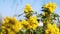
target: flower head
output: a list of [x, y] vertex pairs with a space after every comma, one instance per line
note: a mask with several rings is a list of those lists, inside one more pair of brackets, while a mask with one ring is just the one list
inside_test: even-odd
[[48, 12], [53, 13], [55, 8], [57, 7], [55, 3], [49, 2], [49, 3], [43, 6], [43, 8], [48, 10]]
[[45, 30], [45, 34], [59, 34], [59, 29], [54, 22], [54, 24], [52, 24], [48, 23], [47, 25], [47, 29]]
[[[21, 22], [13, 17], [6, 17], [3, 22], [2, 25], [2, 32], [0, 33], [5, 34], [3, 32], [7, 33], [8, 32], [9, 34], [13, 34], [19, 32], [22, 27]], [[7, 32], [6, 31], [7, 29]]]
[[32, 7], [31, 8], [30, 4], [27, 4], [25, 7], [24, 11], [25, 13], [32, 12], [33, 12]]

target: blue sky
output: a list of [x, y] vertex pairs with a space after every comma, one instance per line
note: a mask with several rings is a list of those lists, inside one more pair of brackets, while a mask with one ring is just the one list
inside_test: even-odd
[[0, 0], [0, 15], [1, 13], [3, 17], [8, 16], [13, 16], [15, 14], [19, 14], [23, 13], [24, 8], [26, 4], [30, 4], [34, 11], [38, 11], [36, 12], [41, 13], [41, 12], [40, 9], [41, 11], [41, 6], [42, 6], [47, 3], [49, 2], [53, 2], [57, 4], [57, 9], [56, 7], [55, 13], [58, 13], [60, 16], [59, 12], [60, 14], [60, 0]]

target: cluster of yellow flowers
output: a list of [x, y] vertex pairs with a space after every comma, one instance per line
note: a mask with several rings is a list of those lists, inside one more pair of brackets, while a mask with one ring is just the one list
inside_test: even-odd
[[26, 16], [28, 19], [26, 20], [22, 20], [22, 23], [23, 27], [28, 28], [26, 29], [31, 29], [35, 30], [38, 25], [37, 17], [35, 15], [34, 17], [32, 16], [31, 15], [33, 11], [32, 7], [28, 4], [27, 4], [24, 10], [24, 12]]
[[[32, 7], [28, 4], [27, 4], [24, 10], [24, 14], [25, 12], [26, 16], [30, 16], [29, 17], [21, 21], [18, 20], [13, 17], [6, 17], [3, 22], [2, 25], [2, 30], [1, 34], [15, 34], [20, 31], [20, 30], [24, 28], [29, 29], [35, 30], [38, 26], [38, 24], [37, 17], [35, 16], [29, 15], [33, 13], [30, 12], [33, 12]], [[45, 27], [45, 22], [47, 26], [47, 27], [45, 31], [45, 34], [60, 34], [59, 29], [56, 25], [54, 22], [54, 24], [50, 24], [50, 20], [51, 22], [50, 18], [51, 17], [47, 15], [50, 15], [47, 13], [49, 12], [50, 13], [53, 13], [55, 8], [56, 8], [56, 4], [49, 2], [51, 3], [49, 3], [42, 7], [45, 9], [47, 9], [48, 12], [47, 12], [44, 12], [43, 15], [48, 17], [45, 17], [47, 18], [46, 22], [45, 20], [43, 24]], [[49, 23], [48, 24], [48, 22], [49, 22]]]
[[23, 26], [27, 28], [27, 29], [31, 29], [35, 30], [37, 28], [38, 24], [37, 18], [34, 16], [35, 17], [30, 16], [28, 20], [23, 20], [22, 22]]
[[49, 12], [49, 13], [53, 13], [55, 8], [57, 7], [55, 3], [49, 2], [49, 3], [43, 6], [43, 8], [47, 9]]
[[59, 29], [54, 22], [54, 24], [52, 24], [48, 23], [47, 25], [47, 29], [45, 30], [45, 34], [60, 34]]
[[28, 17], [32, 16], [33, 10], [31, 6], [29, 5], [31, 4], [27, 4], [24, 9], [24, 11], [26, 18], [30, 18]]
[[2, 26], [2, 30], [1, 34], [16, 34], [18, 31], [19, 33], [19, 31], [21, 28], [22, 27], [20, 21], [19, 21], [12, 17], [6, 17], [3, 22]]
[[30, 16], [30, 19], [29, 17], [28, 21], [30, 25], [30, 28], [35, 29], [38, 25], [37, 17], [35, 15], [34, 17]]
[[38, 25], [38, 22], [36, 17], [32, 17], [32, 16], [27, 20], [25, 20], [19, 21], [12, 17], [6, 17], [3, 22], [2, 26], [2, 30], [1, 34], [8, 34], [6, 33], [11, 34], [15, 34], [20, 31], [21, 28], [33, 29], [34, 31]]
[[22, 24], [23, 28], [28, 28], [29, 26], [28, 27], [29, 24], [27, 20], [22, 20]]
[[30, 4], [27, 4], [24, 10], [24, 13], [33, 12], [32, 7], [31, 8]]

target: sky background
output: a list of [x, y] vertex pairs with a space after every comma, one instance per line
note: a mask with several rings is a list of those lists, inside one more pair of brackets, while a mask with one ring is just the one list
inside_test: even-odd
[[[43, 8], [41, 8], [43, 5], [48, 3], [49, 2], [53, 2], [57, 4], [57, 9], [56, 7], [55, 13], [59, 14], [60, 16], [60, 0], [0, 0], [0, 15], [4, 16], [2, 17], [10, 16], [14, 16], [16, 13], [17, 15], [23, 13], [25, 5], [28, 4], [30, 4], [34, 11], [38, 11], [36, 12], [41, 13], [41, 11], [39, 11]], [[21, 17], [21, 19], [22, 19], [22, 18]]]

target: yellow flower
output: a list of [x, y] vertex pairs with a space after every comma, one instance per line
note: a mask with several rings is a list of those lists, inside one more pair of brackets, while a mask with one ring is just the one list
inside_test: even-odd
[[47, 29], [45, 31], [46, 34], [59, 34], [59, 29], [54, 22], [54, 24], [52, 24], [48, 23], [47, 25]]
[[28, 4], [27, 4], [24, 10], [25, 13], [32, 12], [33, 12], [32, 7]]
[[49, 30], [47, 30], [49, 29], [45, 30], [46, 34], [49, 34]]
[[19, 32], [22, 27], [21, 23], [20, 22], [16, 22], [16, 24], [14, 25], [12, 25], [12, 29], [16, 32]]
[[43, 6], [43, 8], [47, 9], [49, 11], [47, 12], [53, 13], [55, 8], [57, 7], [55, 3], [49, 2], [49, 3]]
[[13, 30], [9, 29], [6, 30], [8, 30], [8, 34], [16, 34]]
[[28, 28], [26, 29], [31, 29], [35, 30], [38, 26], [38, 24], [37, 17], [35, 15], [34, 17], [30, 16], [27, 20], [22, 20], [22, 23], [23, 27]]
[[[11, 34], [17, 34], [15, 33], [19, 32], [22, 27], [22, 26], [20, 21], [15, 19], [14, 17], [6, 17], [3, 22], [2, 26], [2, 30], [4, 30], [6, 33]], [[2, 32], [2, 34], [4, 34], [3, 31]], [[7, 29], [7, 33], [6, 31]], [[6, 24], [6, 22], [7, 22], [7, 23]]]
[[54, 11], [54, 9], [50, 7], [48, 9], [50, 13], [53, 13]]
[[22, 20], [22, 23], [23, 27], [28, 28], [29, 24], [28, 21], [24, 20]]
[[3, 23], [9, 23], [9, 18], [7, 17], [5, 17]]
[[28, 21], [30, 25], [33, 30], [37, 28], [38, 24], [37, 17], [35, 15], [34, 17], [30, 16], [30, 19], [29, 17]]

